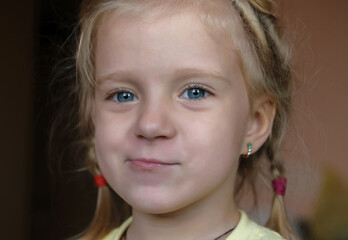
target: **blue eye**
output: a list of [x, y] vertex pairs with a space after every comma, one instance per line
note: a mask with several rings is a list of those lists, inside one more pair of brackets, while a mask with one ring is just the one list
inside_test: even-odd
[[206, 90], [199, 88], [189, 88], [191, 89], [187, 89], [182, 95], [183, 98], [191, 99], [195, 100], [196, 99], [200, 99], [206, 97], [208, 94]]
[[124, 102], [136, 101], [137, 99], [135, 95], [129, 92], [118, 92], [116, 93], [109, 98], [114, 101], [123, 103]]

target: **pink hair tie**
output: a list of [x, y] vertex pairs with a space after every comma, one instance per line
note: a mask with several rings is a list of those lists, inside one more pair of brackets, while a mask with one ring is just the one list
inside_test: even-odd
[[99, 187], [103, 187], [107, 185], [107, 183], [105, 179], [102, 174], [98, 175], [95, 175], [94, 178], [95, 184], [99, 189]]
[[273, 191], [274, 189], [275, 194], [283, 196], [285, 196], [286, 188], [287, 179], [285, 178], [277, 178], [272, 181]]

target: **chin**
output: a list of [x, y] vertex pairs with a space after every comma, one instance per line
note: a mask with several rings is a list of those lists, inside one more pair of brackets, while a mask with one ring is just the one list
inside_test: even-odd
[[177, 196], [166, 196], [168, 197], [159, 196], [155, 197], [154, 194], [140, 195], [141, 194], [137, 195], [143, 197], [136, 197], [124, 198], [129, 205], [135, 210], [143, 213], [152, 214], [167, 214], [175, 212], [185, 207], [187, 205], [186, 204], [178, 199]]

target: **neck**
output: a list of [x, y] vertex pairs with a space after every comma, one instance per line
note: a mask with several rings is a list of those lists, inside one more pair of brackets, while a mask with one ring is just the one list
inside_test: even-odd
[[[127, 240], [132, 240], [136, 239], [145, 240], [160, 240], [188, 239], [213, 240], [230, 229], [236, 227], [240, 218], [239, 213], [234, 203], [232, 195], [228, 199], [227, 197], [216, 197], [213, 199], [205, 199], [199, 202], [185, 208], [165, 214], [149, 214], [133, 209], [133, 221], [128, 230], [127, 236]], [[228, 234], [226, 236], [222, 236], [219, 240], [225, 239]]]

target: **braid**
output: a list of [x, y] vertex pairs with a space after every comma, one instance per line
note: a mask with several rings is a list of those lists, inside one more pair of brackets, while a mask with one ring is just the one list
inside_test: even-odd
[[[254, 55], [261, 66], [262, 78], [263, 81], [256, 83], [259, 86], [254, 86], [253, 90], [260, 92], [256, 94], [268, 93], [275, 100], [277, 107], [271, 135], [257, 153], [255, 153], [251, 161], [258, 159], [263, 153], [270, 162], [270, 171], [274, 180], [283, 177], [285, 172], [282, 159], [279, 155], [279, 150], [285, 130], [290, 110], [291, 95], [289, 57], [289, 53], [288, 49], [282, 41], [280, 32], [274, 16], [274, 3], [269, 0], [235, 0], [231, 2], [239, 13], [246, 32], [247, 36], [253, 47]], [[278, 232], [286, 239], [296, 239], [286, 214], [283, 197], [279, 195], [274, 194], [271, 214], [266, 226]], [[243, 162], [244, 158], [241, 167], [242, 178], [246, 178], [246, 172], [252, 170], [249, 163], [247, 167]], [[249, 79], [251, 85], [253, 80]]]
[[269, 0], [249, 0], [249, 2], [257, 11], [267, 15], [273, 15], [275, 7], [275, 5], [273, 1]]

